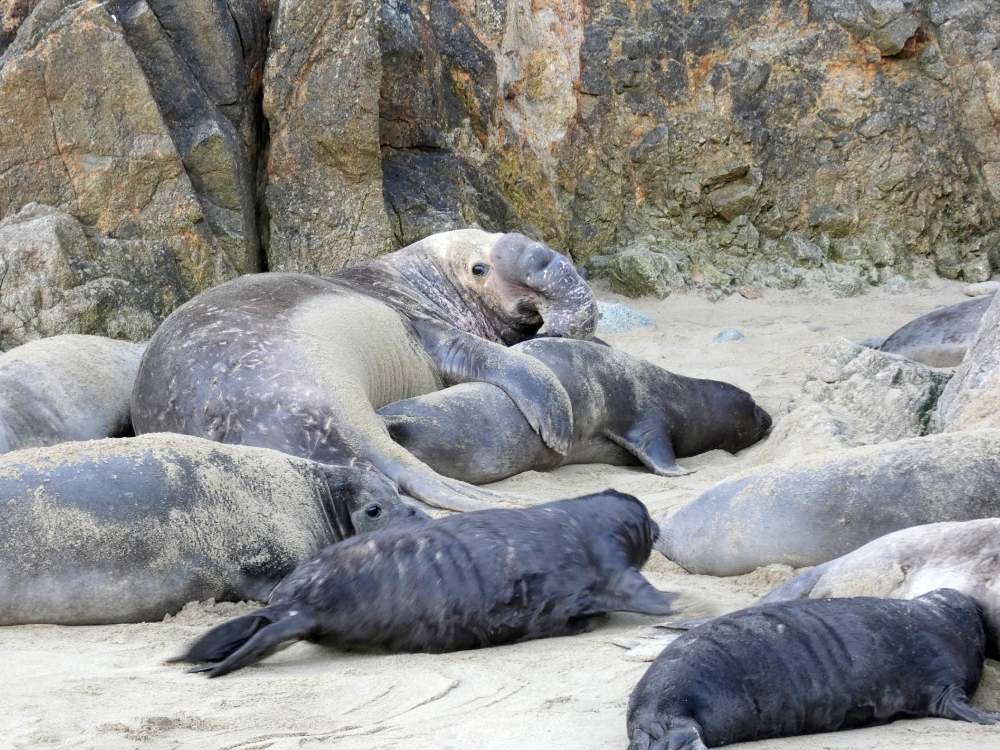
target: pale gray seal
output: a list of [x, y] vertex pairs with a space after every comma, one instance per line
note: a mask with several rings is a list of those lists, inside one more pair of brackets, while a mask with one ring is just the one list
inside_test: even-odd
[[389, 481], [369, 465], [328, 466], [265, 449], [224, 445], [189, 436], [153, 434], [131, 439], [110, 439], [13, 452], [0, 460], [0, 623], [100, 624], [157, 620], [194, 600], [265, 600], [276, 583], [324, 546], [355, 534], [414, 518]]
[[798, 599], [860, 596], [911, 599], [938, 588], [955, 589], [973, 598], [982, 608], [991, 644], [1000, 646], [1000, 517], [979, 520], [927, 524], [898, 531], [879, 538], [846, 555], [809, 569], [776, 588], [760, 601], [765, 603]]
[[952, 367], [960, 364], [976, 336], [982, 317], [994, 298], [986, 296], [962, 302], [934, 311], [919, 317], [892, 333], [879, 347], [881, 351], [900, 355], [933, 367]]
[[573, 437], [570, 451], [565, 456], [545, 445], [507, 395], [497, 387], [484, 383], [463, 384], [389, 405], [378, 411], [393, 439], [440, 474], [476, 484], [493, 482], [527, 470], [547, 470], [564, 464], [599, 463], [618, 465], [644, 465], [659, 476], [688, 474], [675, 460], [720, 448], [734, 453], [760, 440], [771, 426], [771, 419], [746, 392], [730, 384], [675, 375], [647, 361], [599, 343], [545, 337], [518, 344], [511, 350], [536, 358], [552, 371], [566, 389], [573, 407]]
[[374, 533], [333, 545], [299, 568], [275, 588], [267, 607], [217, 626], [196, 641], [179, 661], [210, 664], [201, 670], [218, 677], [264, 658], [283, 642], [306, 639], [348, 649], [375, 647], [397, 652], [442, 652], [498, 645], [522, 640], [581, 633], [595, 616], [606, 612], [623, 611], [651, 614], [670, 612], [676, 595], [655, 590], [638, 571], [648, 558], [657, 531], [644, 506], [636, 498], [609, 490], [600, 494], [547, 503], [526, 509], [480, 511]]
[[26, 448], [47, 446], [65, 442], [131, 435], [130, 398], [145, 344], [87, 335], [61, 335], [26, 343], [0, 355], [0, 453]]
[[631, 694], [626, 718], [631, 750], [698, 750], [741, 742], [869, 726], [903, 718], [936, 717], [986, 724], [1000, 723], [1000, 714], [974, 708], [969, 703], [983, 672], [986, 640], [981, 613], [975, 602], [956, 590], [940, 589], [911, 601], [857, 598], [792, 601], [757, 606], [711, 620], [681, 635], [658, 656]]
[[890, 532], [927, 523], [970, 520], [1000, 516], [1000, 430], [982, 430], [921, 437], [839, 451], [789, 465], [775, 464], [750, 474], [720, 482], [668, 518], [660, 520], [661, 533], [656, 549], [691, 572], [723, 576], [743, 574], [773, 562], [801, 567], [825, 563]]
[[391, 440], [375, 410], [387, 404], [469, 380], [494, 383], [507, 393], [546, 443], [563, 454], [569, 450], [572, 431], [570, 398], [552, 372], [537, 360], [506, 348], [535, 334], [589, 339], [598, 320], [594, 295], [567, 258], [524, 236], [467, 229], [432, 236], [399, 251], [366, 262], [326, 278], [270, 273], [243, 277], [203, 293], [174, 312], [154, 335], [141, 365], [133, 396], [133, 419], [137, 432], [165, 431], [196, 435], [223, 442], [268, 447], [327, 463], [341, 463], [354, 456], [370, 461], [410, 496], [439, 507], [465, 509], [495, 496], [438, 475]]

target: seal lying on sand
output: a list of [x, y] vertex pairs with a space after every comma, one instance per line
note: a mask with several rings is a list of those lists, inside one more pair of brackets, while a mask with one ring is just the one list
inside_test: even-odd
[[412, 518], [412, 511], [403, 505], [391, 482], [370, 466], [327, 466], [264, 449], [221, 445], [193, 437], [155, 434], [127, 440], [103, 440], [21, 451], [0, 458], [0, 623], [101, 624], [155, 620], [181, 609], [186, 602], [214, 597], [218, 600], [266, 599], [277, 582], [326, 545], [361, 532]]
[[762, 605], [720, 617], [683, 634], [659, 655], [631, 694], [626, 721], [632, 750], [697, 750], [740, 742], [861, 727], [906, 718], [933, 716], [985, 724], [1000, 723], [1000, 715], [971, 707], [967, 701], [978, 685], [982, 673], [986, 640], [979, 608], [970, 598], [954, 590], [942, 589], [910, 601], [867, 598], [811, 600]]
[[960, 364], [976, 336], [982, 317], [994, 298], [987, 296], [966, 301], [937, 310], [917, 318], [890, 335], [879, 347], [881, 351], [900, 355], [933, 367], [952, 367]]
[[675, 595], [655, 590], [638, 571], [648, 558], [657, 528], [636, 498], [609, 490], [603, 493], [516, 510], [487, 510], [375, 533], [331, 546], [300, 567], [276, 587], [266, 608], [217, 626], [201, 637], [179, 661], [213, 664], [202, 669], [212, 676], [223, 675], [264, 658], [283, 642], [293, 640], [322, 641], [341, 648], [379, 647], [396, 652], [443, 652], [496, 645], [522, 640], [582, 632], [594, 616], [614, 610], [653, 614], [670, 612]]
[[511, 350], [536, 358], [553, 371], [568, 393], [573, 409], [573, 438], [570, 453], [563, 455], [546, 446], [503, 391], [487, 383], [464, 384], [389, 405], [378, 411], [393, 439], [440, 474], [476, 484], [496, 481], [527, 470], [548, 470], [560, 465], [580, 463], [642, 464], [660, 476], [688, 474], [675, 460], [720, 448], [734, 453], [760, 440], [772, 424], [770, 416], [756, 405], [748, 393], [727, 383], [677, 376], [646, 361], [610, 347], [591, 342], [545, 338], [520, 343]]
[[224, 442], [268, 447], [326, 463], [342, 463], [352, 457], [367, 459], [396, 483], [402, 492], [430, 504], [453, 509], [474, 507], [469, 499], [496, 499], [492, 494], [439, 476], [391, 440], [375, 411], [384, 405], [439, 389], [444, 385], [474, 380], [492, 383], [505, 391], [550, 448], [567, 453], [572, 435], [570, 398], [552, 372], [535, 359], [506, 348], [535, 334], [589, 339], [598, 320], [594, 296], [567, 258], [519, 234], [490, 234], [472, 229], [436, 234], [399, 251], [366, 262], [328, 278], [275, 273], [246, 276], [203, 293], [172, 313], [156, 333], [142, 362], [133, 397], [133, 418], [137, 433], [168, 430]]
[[760, 601], [766, 603], [806, 598], [817, 599], [834, 597], [871, 596], [886, 598], [911, 599], [938, 588], [945, 587], [958, 590], [974, 599], [983, 611], [990, 644], [1000, 647], [1000, 518], [989, 518], [975, 521], [928, 524], [898, 531], [879, 538], [844, 556], [810, 569], [781, 585]]
[[0, 355], [0, 453], [26, 448], [49, 446], [64, 442], [114, 437], [131, 434], [130, 399], [140, 360], [147, 345], [88, 335], [61, 335], [27, 343]]
[[885, 534], [918, 525], [947, 521], [961, 521], [1000, 516], [1000, 430], [979, 430], [921, 437], [845, 450], [788, 465], [775, 464], [744, 477], [723, 480], [667, 519], [661, 519], [657, 550], [692, 573], [726, 576], [742, 574], [775, 562], [801, 567], [821, 564], [852, 551]]

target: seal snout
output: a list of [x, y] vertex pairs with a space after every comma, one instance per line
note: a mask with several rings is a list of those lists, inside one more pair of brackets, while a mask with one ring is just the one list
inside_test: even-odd
[[769, 413], [755, 404], [754, 411], [754, 416], [757, 427], [757, 438], [759, 439], [765, 436], [771, 428], [773, 420]]

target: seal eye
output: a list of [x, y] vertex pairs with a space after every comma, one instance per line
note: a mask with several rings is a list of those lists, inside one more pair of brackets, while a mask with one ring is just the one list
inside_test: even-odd
[[473, 275], [477, 277], [481, 277], [487, 274], [489, 270], [489, 266], [484, 263], [477, 263], [473, 265], [471, 270]]
[[367, 517], [374, 520], [380, 517], [382, 513], [382, 510], [380, 506], [374, 504], [369, 506], [366, 510]]

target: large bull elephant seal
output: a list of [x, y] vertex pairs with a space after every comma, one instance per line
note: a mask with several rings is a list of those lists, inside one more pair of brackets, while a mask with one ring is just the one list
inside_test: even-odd
[[439, 652], [461, 650], [582, 632], [596, 615], [608, 612], [670, 613], [677, 595], [654, 589], [638, 570], [648, 559], [657, 529], [641, 502], [631, 496], [609, 491], [599, 494], [548, 503], [525, 509], [492, 509], [379, 532], [333, 545], [299, 568], [276, 587], [266, 608], [217, 626], [201, 637], [180, 660], [195, 663], [210, 662], [209, 676], [220, 676], [259, 660], [285, 641], [307, 639], [349, 649], [375, 647], [397, 652]]
[[402, 492], [432, 505], [465, 510], [491, 495], [438, 475], [392, 441], [375, 411], [380, 407], [464, 381], [489, 381], [505, 391], [548, 445], [563, 454], [569, 450], [572, 432], [571, 407], [568, 395], [553, 373], [536, 359], [506, 348], [535, 334], [584, 338], [592, 337], [597, 318], [595, 297], [567, 258], [522, 235], [460, 230], [431, 236], [408, 247], [325, 278], [273, 273], [242, 277], [199, 295], [170, 315], [150, 341], [133, 394], [133, 419], [137, 432], [166, 431], [195, 435], [219, 441], [266, 447], [327, 463], [341, 463], [353, 457], [365, 458], [396, 482]]
[[757, 606], [715, 619], [684, 634], [665, 648], [633, 690], [627, 712], [629, 750], [698, 750], [749, 741], [870, 726], [904, 718], [935, 717], [986, 724], [1000, 723], [1000, 714], [973, 708], [969, 703], [983, 672], [986, 639], [980, 611], [975, 602], [957, 590], [941, 589], [912, 601], [854, 598], [787, 602]]
[[541, 338], [518, 344], [511, 350], [536, 358], [553, 371], [566, 389], [573, 407], [573, 443], [566, 456], [548, 447], [530, 427], [509, 397], [497, 387], [484, 383], [463, 384], [390, 405], [379, 410], [392, 438], [440, 474], [476, 484], [496, 481], [527, 470], [545, 470], [573, 463], [642, 464], [661, 477], [688, 473], [675, 460], [720, 448], [734, 453], [758, 441], [771, 426], [770, 416], [756, 405], [749, 394], [730, 384], [675, 375], [642, 359], [599, 343], [563, 339]]
[[955, 304], [919, 317], [894, 332], [878, 347], [881, 351], [900, 355], [933, 367], [952, 367], [960, 364], [976, 337], [983, 315], [993, 301], [993, 297], [985, 296]]
[[818, 565], [852, 551], [877, 538], [897, 530], [930, 523], [973, 520], [1000, 515], [1000, 430], [981, 430], [922, 437], [840, 451], [790, 465], [775, 464], [744, 477], [724, 480], [660, 523], [661, 533], [656, 549], [691, 572], [722, 576], [739, 575], [774, 562], [799, 567]]
[[846, 555], [809, 569], [778, 587], [764, 598], [761, 603], [809, 598], [813, 599], [865, 596], [912, 599], [938, 588], [955, 589], [973, 598], [983, 610], [988, 634], [994, 649], [1000, 645], [1000, 517], [979, 520], [930, 524], [898, 531], [879, 538]]
[[27, 343], [0, 355], [0, 453], [73, 441], [115, 437], [131, 433], [130, 399], [141, 357], [147, 345], [88, 335], [60, 335]]
[[302, 562], [327, 545], [355, 534], [414, 518], [388, 479], [368, 465], [327, 466], [268, 450], [220, 444], [188, 436], [155, 434], [131, 439], [111, 439], [14, 452], [0, 460], [0, 623], [99, 624], [155, 620], [181, 609], [186, 602], [214, 597], [219, 600], [267, 599], [273, 586]]

